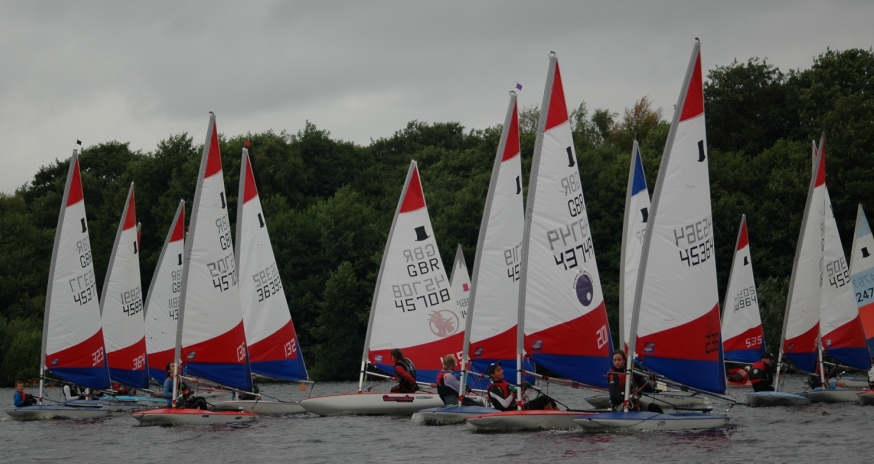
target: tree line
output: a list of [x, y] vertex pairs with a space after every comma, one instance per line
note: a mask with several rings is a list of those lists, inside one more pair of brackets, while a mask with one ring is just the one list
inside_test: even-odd
[[[469, 130], [454, 122], [411, 122], [394, 134], [363, 146], [332, 138], [329, 132], [310, 123], [296, 133], [268, 132], [220, 137], [230, 220], [234, 223], [241, 148], [249, 140], [253, 168], [283, 285], [311, 377], [318, 380], [356, 379], [374, 285], [387, 235], [410, 160], [418, 160], [429, 211], [444, 263], [453, 263], [456, 244], [461, 244], [471, 270], [480, 222], [501, 126]], [[790, 276], [811, 173], [811, 141], [825, 131], [828, 139], [827, 181], [844, 248], [849, 257], [857, 203], [866, 201], [874, 191], [874, 53], [871, 48], [820, 53], [808, 69], [784, 72], [760, 58], [709, 69], [704, 89], [717, 265], [721, 300], [724, 294], [741, 214], [747, 214], [752, 257], [766, 341], [772, 351], [778, 348]], [[141, 259], [142, 288], [147, 290], [178, 201], [193, 199], [202, 146], [187, 133], [167, 137], [150, 152], [132, 151], [126, 143], [108, 142], [82, 149], [80, 161], [97, 284], [102, 284], [128, 187], [135, 181], [138, 220], [142, 222]], [[43, 166], [29, 182], [11, 194], [0, 194], [0, 386], [37, 375], [48, 268], [69, 159]], [[664, 115], [644, 95], [620, 114], [602, 108], [589, 113], [584, 101], [572, 112], [571, 119], [585, 197], [612, 333], [618, 335], [618, 282], [622, 224], [629, 161], [635, 137], [640, 144], [647, 181], [652, 192], [669, 127]], [[528, 106], [520, 114], [523, 173], [527, 185], [539, 110]], [[495, 108], [496, 121], [503, 115], [503, 108]]]

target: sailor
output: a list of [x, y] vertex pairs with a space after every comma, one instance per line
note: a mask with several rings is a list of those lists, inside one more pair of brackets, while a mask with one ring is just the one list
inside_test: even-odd
[[754, 392], [770, 391], [774, 391], [772, 371], [775, 356], [771, 352], [767, 352], [762, 355], [762, 359], [752, 365], [748, 378], [753, 387]]
[[739, 384], [745, 384], [748, 379], [748, 375], [750, 368], [748, 365], [743, 367], [738, 367], [732, 368], [727, 370], [727, 381]]
[[[515, 398], [517, 387], [507, 382], [504, 378], [504, 372], [500, 362], [489, 364], [487, 372], [492, 381], [487, 390], [492, 406], [500, 411], [518, 410]], [[535, 410], [559, 410], [555, 401], [549, 396], [541, 393], [539, 396], [523, 405], [522, 409]]]
[[401, 349], [396, 348], [391, 351], [392, 360], [395, 362], [394, 371], [399, 383], [397, 386], [391, 388], [391, 393], [415, 393], [418, 389], [418, 385], [416, 382], [416, 370], [414, 365], [411, 360], [405, 358]]
[[37, 400], [31, 395], [24, 392], [24, 383], [21, 381], [16, 381], [15, 386], [15, 392], [13, 396], [13, 401], [16, 408], [31, 406], [37, 404]]
[[459, 396], [460, 382], [456, 376], [454, 370], [457, 363], [455, 355], [450, 353], [444, 356], [442, 361], [443, 365], [443, 369], [438, 373], [436, 381], [437, 391], [445, 405], [458, 405]]
[[[615, 350], [612, 357], [613, 367], [607, 372], [608, 390], [612, 407], [616, 411], [624, 410], [627, 356], [624, 350]], [[641, 375], [634, 373], [631, 388], [632, 397], [629, 406], [629, 410], [640, 411], [640, 406], [638, 393], [642, 391], [645, 392], [653, 392], [655, 388]]]

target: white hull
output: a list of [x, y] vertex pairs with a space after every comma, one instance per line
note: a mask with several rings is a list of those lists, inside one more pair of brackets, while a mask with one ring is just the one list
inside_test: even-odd
[[166, 404], [167, 400], [162, 398], [158, 398], [137, 396], [117, 396], [113, 398], [115, 401], [126, 402], [136, 402], [140, 404], [154, 407], [157, 406], [162, 406]]
[[858, 394], [867, 390], [844, 388], [837, 388], [833, 389], [820, 389], [804, 392], [803, 394], [813, 402], [835, 403], [838, 402], [854, 402], [858, 400]]
[[307, 412], [322, 416], [355, 415], [411, 415], [423, 409], [441, 407], [443, 403], [438, 394], [431, 393], [349, 393], [343, 394], [314, 397], [301, 400], [300, 404]]
[[14, 420], [24, 421], [33, 420], [60, 419], [83, 420], [108, 417], [111, 413], [108, 409], [94, 408], [55, 406], [39, 405], [19, 408], [8, 409], [4, 412]]
[[574, 419], [584, 413], [580, 412], [560, 411], [526, 410], [522, 411], [513, 411], [501, 412], [480, 416], [468, 417], [467, 422], [477, 431], [506, 432], [528, 430], [549, 430], [572, 429], [576, 427]]
[[75, 408], [99, 408], [115, 412], [130, 412], [147, 408], [145, 406], [136, 402], [107, 401], [103, 400], [72, 400], [64, 403], [65, 406]]
[[749, 407], [794, 406], [801, 406], [810, 404], [811, 400], [804, 396], [787, 392], [777, 392], [767, 391], [765, 392], [755, 392], [751, 393], [746, 396]]
[[[650, 403], [655, 404], [662, 408], [687, 408], [702, 407], [708, 404], [707, 399], [703, 396], [692, 393], [684, 392], [668, 392], [664, 393], [647, 393], [642, 396], [640, 400], [642, 410], [646, 410]], [[589, 404], [598, 409], [611, 409], [611, 405], [609, 395], [599, 395], [585, 399]]]
[[674, 431], [715, 428], [727, 425], [731, 421], [729, 416], [718, 414], [694, 413], [683, 413], [663, 414], [647, 412], [610, 412], [577, 417], [574, 422], [588, 432], [629, 431]]
[[216, 411], [208, 411], [193, 409], [177, 409], [164, 408], [154, 410], [130, 413], [132, 416], [139, 421], [141, 425], [216, 425], [236, 423], [243, 423], [257, 420], [258, 416], [252, 413], [246, 412]]
[[297, 414], [306, 413], [306, 410], [301, 406], [299, 402], [286, 402], [258, 400], [231, 400], [229, 401], [213, 402], [212, 405], [216, 410], [231, 411], [243, 411], [252, 412], [265, 415]]

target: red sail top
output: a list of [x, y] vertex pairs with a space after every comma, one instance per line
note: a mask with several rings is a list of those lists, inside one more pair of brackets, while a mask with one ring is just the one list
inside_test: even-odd
[[213, 122], [212, 133], [210, 139], [210, 144], [206, 169], [204, 176], [204, 178], [207, 178], [221, 171], [222, 171], [221, 157], [219, 147], [216, 124]]
[[555, 67], [555, 71], [553, 84], [546, 123], [545, 130], [549, 130], [554, 127], [564, 123], [568, 121], [568, 113], [558, 63], [556, 60]]
[[700, 51], [695, 62], [688, 88], [682, 112], [680, 118], [680, 122], [696, 117], [704, 113], [704, 105], [703, 86], [700, 57]]
[[184, 205], [179, 209], [179, 215], [176, 219], [175, 227], [171, 236], [170, 242], [173, 242], [184, 239], [185, 210]]
[[740, 250], [748, 245], [747, 227], [745, 217], [742, 222], [740, 235], [737, 246], [736, 250]]
[[124, 221], [123, 230], [127, 230], [136, 226], [137, 223], [136, 218], [135, 202], [134, 193], [132, 189], [129, 197], [128, 202], [127, 214]]
[[518, 128], [518, 116], [517, 105], [514, 103], [510, 126], [507, 139], [502, 157], [502, 161], [506, 161], [513, 158], [521, 152]]
[[245, 170], [244, 197], [243, 202], [245, 203], [256, 197], [258, 193], [255, 181], [250, 160], [248, 152], [245, 157], [245, 164], [246, 162]]
[[822, 153], [818, 170], [815, 184], [815, 188], [825, 184], [825, 169], [826, 149], [825, 136], [823, 135], [820, 145], [820, 149]]
[[68, 207], [77, 203], [83, 200], [83, 192], [80, 175], [80, 168], [78, 160], [78, 156], [75, 159], [75, 166], [72, 173], [72, 179], [69, 186], [69, 192], [66, 206]]
[[424, 196], [420, 182], [417, 166], [413, 171], [406, 194], [401, 207], [400, 213], [404, 213], [413, 211], [426, 207], [425, 203]]

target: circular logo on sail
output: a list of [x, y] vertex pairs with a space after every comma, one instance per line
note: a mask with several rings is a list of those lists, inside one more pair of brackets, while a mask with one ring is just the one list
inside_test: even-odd
[[583, 272], [576, 277], [574, 286], [578, 300], [585, 306], [589, 306], [591, 304], [594, 297], [594, 285], [591, 277], [587, 272]]
[[431, 331], [437, 336], [442, 338], [447, 337], [457, 332], [459, 325], [459, 319], [455, 312], [448, 310], [441, 310], [439, 311], [431, 311], [429, 319], [429, 326]]

